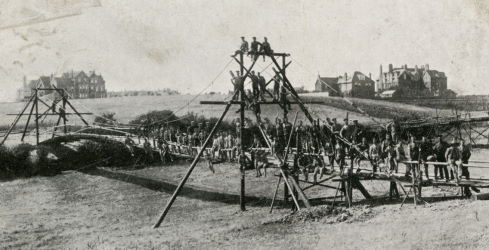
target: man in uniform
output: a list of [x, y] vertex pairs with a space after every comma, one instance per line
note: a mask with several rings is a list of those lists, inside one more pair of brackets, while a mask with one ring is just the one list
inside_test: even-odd
[[429, 180], [428, 165], [426, 162], [428, 162], [428, 158], [430, 158], [433, 154], [433, 147], [431, 143], [426, 137], [427, 136], [423, 136], [422, 139], [419, 149], [420, 153], [420, 158], [421, 162], [424, 166], [425, 174], [427, 180]]
[[[283, 126], [284, 130], [284, 146], [286, 147], [289, 141], [289, 138], [292, 132], [292, 125], [288, 120], [287, 118], [284, 118]], [[291, 144], [292, 145], [293, 145], [292, 141]]]
[[276, 101], [280, 100], [280, 77], [277, 75], [275, 75], [273, 79], [274, 84], [273, 87], [273, 100]]
[[[409, 161], [419, 161], [419, 147], [414, 136], [411, 136], [410, 139], [408, 146], [408, 155], [407, 157]], [[409, 176], [411, 175], [411, 171], [417, 171], [416, 166], [418, 165], [414, 163], [409, 163], [411, 164], [407, 164], [406, 174], [404, 175]]]
[[295, 130], [295, 146], [298, 154], [302, 153], [302, 140], [304, 136], [304, 129], [303, 122], [304, 121], [300, 120], [298, 125]]
[[233, 97], [233, 100], [239, 100], [239, 95], [237, 95], [234, 93], [238, 93], [240, 88], [239, 85], [239, 70], [235, 76], [232, 70], [229, 71], [229, 72], [231, 76], [231, 83], [233, 84], [234, 90], [233, 94], [235, 94]]
[[255, 76], [255, 71], [251, 71], [251, 73], [250, 78], [252, 82], [252, 86], [253, 100], [258, 100], [260, 94], [259, 87], [259, 78], [256, 74]]
[[276, 133], [274, 137], [275, 137], [275, 152], [280, 158], [283, 153], [285, 140], [284, 137], [284, 127], [281, 120], [278, 118], [276, 118], [275, 133]]
[[[437, 162], [446, 163], [447, 161], [445, 158], [445, 154], [448, 147], [448, 145], [443, 139], [441, 135], [438, 136], [438, 140], [436, 143], [433, 147], [433, 152], [435, 156]], [[443, 180], [444, 176], [448, 181], [449, 179], [448, 170], [447, 166], [443, 165], [435, 165], [434, 169], [435, 168], [434, 172], [436, 181], [438, 178], [438, 172], [440, 172], [440, 176]]]
[[358, 120], [353, 120], [353, 125], [351, 127], [351, 137], [352, 141], [353, 139], [357, 140], [363, 137], [363, 128], [358, 122]]
[[[367, 152], [368, 155], [369, 146], [365, 137], [362, 137], [362, 140], [360, 144], [358, 144], [357, 148], [358, 148], [360, 152]], [[360, 155], [356, 154], [356, 157], [354, 158], [354, 162], [357, 166], [357, 172], [361, 171], [360, 170], [360, 166], [361, 160], [364, 158]], [[354, 140], [356, 140], [355, 138]]]
[[344, 124], [340, 130], [340, 136], [348, 140], [351, 140], [351, 129], [352, 131], [350, 124], [349, 126], [349, 122], [347, 118], [344, 119]]
[[265, 101], [264, 94], [265, 96], [266, 88], [266, 81], [264, 77], [258, 72], [257, 74], [259, 86], [260, 99], [261, 101]]
[[265, 55], [271, 55], [273, 52], [269, 43], [266, 36], [265, 38], [264, 36], [264, 41], [261, 45], [261, 47], [260, 51], [265, 54], [263, 56], [263, 61], [265, 61]]
[[241, 37], [241, 44], [239, 50], [237, 50], [233, 56], [233, 57], [239, 54], [243, 54], [247, 52], [248, 52], [249, 46], [248, 42], [245, 39], [245, 37]]
[[460, 150], [458, 146], [458, 143], [455, 138], [446, 152], [445, 157], [447, 159], [447, 163], [450, 169], [453, 170], [457, 183], [459, 182], [459, 175], [460, 173], [458, 169], [459, 162], [461, 159], [461, 154]]
[[[461, 152], [461, 159], [462, 163], [461, 168], [461, 176], [466, 176], [464, 177], [468, 180], [470, 179], [470, 175], [468, 167], [463, 165], [469, 164], [468, 163], [471, 156], [471, 150], [470, 145], [467, 145], [463, 139], [461, 142], [460, 150]], [[472, 195], [470, 190], [468, 187], [464, 187], [464, 192], [467, 197], [469, 197]], [[479, 194], [480, 190], [478, 188], [471, 186], [471, 189]]]
[[346, 153], [345, 148], [341, 142], [339, 141], [337, 141], [335, 147], [335, 160], [337, 164], [338, 164], [340, 169], [340, 174], [341, 172], [342, 174], [345, 163], [345, 159]]
[[284, 85], [282, 84], [280, 92], [280, 102], [282, 102], [290, 111], [291, 107], [290, 102], [287, 101], [287, 94], [288, 96], [286, 89]]
[[378, 144], [376, 136], [375, 138], [374, 136], [372, 145], [370, 145], [369, 150], [369, 155], [370, 159], [373, 169], [372, 168], [373, 173], [377, 172], [377, 170], [381, 157], [381, 146]]
[[187, 129], [187, 135], [191, 135], [196, 131], [194, 130], [198, 127], [195, 125], [195, 121], [191, 121], [190, 125]]
[[253, 41], [251, 43], [250, 50], [248, 54], [251, 56], [254, 61], [259, 57], [255, 54], [257, 53], [261, 50], [259, 49], [261, 45], [256, 39], [256, 37], [252, 37]]
[[149, 163], [153, 162], [153, 153], [151, 145], [147, 138], [145, 136], [143, 146], [147, 159], [146, 157], [146, 162]]
[[332, 126], [333, 132], [337, 133], [335, 132], [339, 133], [342, 128], [342, 126], [341, 125], [337, 123], [337, 119], [336, 118], [332, 118]]

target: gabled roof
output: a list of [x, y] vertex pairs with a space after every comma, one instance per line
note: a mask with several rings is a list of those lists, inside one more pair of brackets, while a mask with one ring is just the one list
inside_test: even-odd
[[358, 77], [358, 75], [361, 75], [365, 77], [365, 80], [369, 80], [373, 82], [374, 82], [370, 77], [366, 75], [359, 71], [355, 71], [351, 74], [347, 74], [347, 76], [346, 81], [344, 75], [343, 76], [339, 76], [338, 83], [338, 84], [342, 84], [351, 83], [354, 77]]
[[41, 80], [43, 84], [50, 84], [51, 78], [47, 76], [41, 76], [39, 79]]
[[444, 72], [440, 72], [436, 70], [429, 70], [425, 71], [425, 74], [429, 74], [432, 78], [446, 78], [446, 76]]
[[46, 76], [42, 76], [38, 79], [29, 81], [28, 86], [28, 87], [32, 89], [39, 88], [48, 88], [52, 87], [51, 84], [51, 78]]
[[318, 80], [323, 84], [334, 85], [338, 83], [338, 77], [318, 77], [318, 79], [316, 80]]
[[68, 78], [62, 77], [56, 77], [55, 79], [57, 86], [58, 87], [62, 87], [70, 85], [73, 85], [74, 84], [72, 80]]

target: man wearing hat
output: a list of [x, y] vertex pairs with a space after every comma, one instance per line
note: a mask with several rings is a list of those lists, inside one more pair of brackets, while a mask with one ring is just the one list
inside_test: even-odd
[[460, 150], [458, 146], [458, 143], [456, 139], [453, 139], [453, 140], [450, 146], [447, 150], [445, 154], [445, 156], [447, 160], [448, 167], [452, 170], [458, 183], [459, 181], [459, 173], [458, 168], [459, 162], [461, 159], [461, 154]]
[[[445, 154], [449, 144], [444, 141], [443, 140], [442, 135], [438, 135], [438, 140], [436, 144], [434, 145], [433, 150], [435, 157], [437, 162], [443, 162], [443, 163], [447, 162], [446, 157], [445, 159]], [[441, 165], [437, 165], [436, 164], [434, 174], [435, 172], [435, 179], [438, 179], [438, 172], [440, 172], [440, 176], [443, 180], [443, 178], [449, 179], [448, 170], [447, 166]]]
[[253, 41], [251, 43], [250, 49], [248, 54], [252, 57], [254, 61], [258, 58], [257, 57], [256, 53], [258, 53], [260, 51], [259, 48], [261, 45], [256, 39], [256, 37], [253, 37]]
[[259, 86], [259, 93], [260, 99], [261, 101], [265, 101], [264, 95], [266, 91], [266, 81], [264, 77], [258, 72], [257, 74]]
[[[461, 176], [466, 176], [464, 177], [468, 180], [470, 179], [470, 175], [468, 167], [463, 165], [469, 164], [468, 163], [471, 156], [471, 149], [470, 144], [466, 144], [464, 140], [462, 140], [460, 145], [461, 159], [462, 164], [461, 165]], [[464, 191], [465, 195], [469, 197], [472, 195], [470, 190], [471, 189], [476, 192], [478, 193], [481, 191], [477, 188], [472, 186], [469, 190], [469, 188], [468, 187], [464, 187]]]
[[424, 166], [425, 174], [427, 180], [429, 180], [428, 165], [426, 162], [430, 161], [429, 160], [428, 158], [433, 156], [433, 147], [431, 143], [427, 138], [426, 136], [423, 136], [420, 144], [419, 149], [420, 154], [419, 155], [420, 159]]
[[332, 118], [332, 126], [333, 132], [337, 133], [335, 132], [338, 132], [339, 133], [342, 128], [342, 126], [341, 125], [337, 123], [337, 119], [336, 118]]
[[363, 130], [361, 126], [358, 122], [358, 120], [353, 120], [353, 124], [351, 126], [351, 139], [354, 140], [359, 141], [360, 138], [363, 137]]
[[352, 130], [352, 128], [347, 118], [344, 119], [344, 124], [340, 130], [340, 135], [344, 138], [351, 140]]
[[253, 98], [254, 100], [258, 100], [260, 94], [259, 89], [259, 78], [255, 73], [255, 71], [251, 71], [250, 80], [251, 78], [252, 84], [252, 88]]
[[269, 43], [266, 36], [265, 38], [264, 36], [264, 41], [261, 45], [261, 47], [260, 51], [265, 54], [263, 56], [263, 61], [265, 61], [265, 55], [269, 55], [273, 52]]
[[242, 41], [241, 42], [240, 49], [236, 51], [234, 55], [233, 56], [233, 57], [239, 54], [243, 54], [247, 52], [248, 52], [249, 48], [248, 42], [244, 39], [246, 38], [242, 36], [241, 39]]

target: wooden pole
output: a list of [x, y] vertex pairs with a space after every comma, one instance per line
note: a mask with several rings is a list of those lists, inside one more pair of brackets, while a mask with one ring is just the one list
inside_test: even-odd
[[224, 111], [219, 119], [214, 126], [198, 153], [195, 157], [193, 161], [182, 180], [180, 182], [167, 204], [155, 225], [152, 227], [157, 228], [161, 225], [169, 210], [188, 179], [203, 153], [220, 125], [232, 104], [230, 102], [226, 107]]
[[0, 145], [3, 145], [4, 143], [7, 139], [10, 134], [13, 130], [24, 113], [33, 100], [34, 99], [34, 95], [31, 95], [31, 97], [25, 106], [22, 111], [14, 120], [14, 121], [8, 130], [5, 134], [1, 142], [0, 141]]
[[[241, 84], [240, 95], [240, 102], [241, 100], [240, 109], [240, 126], [239, 130], [240, 142], [240, 195], [240, 207], [241, 211], [246, 211], [245, 185], [245, 175], [244, 156], [245, 150], [243, 138], [244, 138], [243, 133], [244, 129], [245, 109], [244, 98], [245, 94], [244, 87], [244, 81], [246, 77], [241, 77], [243, 80]], [[240, 53], [240, 70], [241, 76], [243, 76], [244, 70], [245, 70], [244, 66], [244, 62], [243, 53]], [[252, 67], [255, 64], [253, 63]], [[248, 70], [247, 73], [248, 76]], [[250, 69], [251, 71], [251, 66]]]
[[36, 145], [40, 144], [39, 143], [39, 119], [38, 102], [38, 91], [36, 88], [35, 93], [35, 102], [34, 100], [35, 108], [35, 115], [36, 133]]
[[278, 192], [279, 186], [280, 188], [280, 184], [282, 177], [280, 174], [275, 190], [272, 200], [270, 210], [269, 212], [272, 213], [274, 205], [275, 200]]
[[[67, 98], [64, 98], [64, 100], [69, 107], [70, 105], [70, 107], [82, 121], [85, 125], [89, 125], [88, 123], [83, 117], [71, 103]], [[64, 93], [59, 89], [55, 87], [54, 88], [59, 94], [63, 96]]]
[[66, 100], [65, 91], [63, 90], [61, 90], [62, 98], [63, 117], [62, 116], [64, 129], [64, 134], [67, 134], [66, 119]]
[[30, 110], [29, 115], [26, 122], [23, 133], [21, 138], [21, 142], [23, 142], [28, 128], [28, 126], [30, 122], [31, 117], [33, 113], [33, 111], [35, 107], [35, 106], [33, 103], [32, 106]]

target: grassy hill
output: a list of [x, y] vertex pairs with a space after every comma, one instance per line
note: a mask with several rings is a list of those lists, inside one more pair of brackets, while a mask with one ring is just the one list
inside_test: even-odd
[[[127, 123], [139, 115], [154, 110], [173, 110], [179, 117], [191, 112], [208, 117], [219, 117], [224, 109], [224, 105], [200, 105], [201, 100], [226, 100], [227, 96], [215, 94], [198, 96], [190, 95], [135, 96], [120, 97], [100, 99], [88, 99], [70, 100], [79, 112], [93, 112], [96, 116], [105, 113], [114, 112], [116, 120], [122, 123]], [[443, 116], [452, 115], [450, 110], [437, 110], [425, 107], [420, 107], [413, 105], [384, 101], [352, 98], [345, 99], [338, 97], [321, 97], [301, 96], [305, 103], [312, 101], [322, 101], [326, 105], [312, 104], [307, 106], [312, 115], [321, 119], [328, 117], [344, 118], [348, 112], [349, 119], [357, 119], [364, 124], [374, 124], [378, 122], [385, 122], [396, 117], [410, 118], [414, 119], [429, 116]], [[14, 120], [14, 116], [6, 116], [7, 113], [19, 113], [26, 103], [0, 103], [0, 126], [5, 128]], [[262, 106], [262, 116], [274, 120], [277, 116], [281, 117], [282, 113], [277, 105]], [[238, 117], [236, 104], [229, 112], [226, 119], [231, 120]], [[298, 105], [293, 105], [289, 116], [292, 120], [296, 112], [300, 111]], [[70, 124], [82, 125], [78, 118], [73, 116], [68, 119]], [[50, 125], [56, 122], [55, 117], [43, 119], [43, 124]], [[88, 121], [93, 122], [95, 116], [85, 115]], [[40, 104], [40, 113], [47, 108]], [[305, 119], [301, 111], [298, 119]], [[367, 115], [361, 113], [357, 107], [364, 111]], [[19, 124], [25, 124], [26, 117]], [[252, 112], [247, 111], [252, 118]]]

